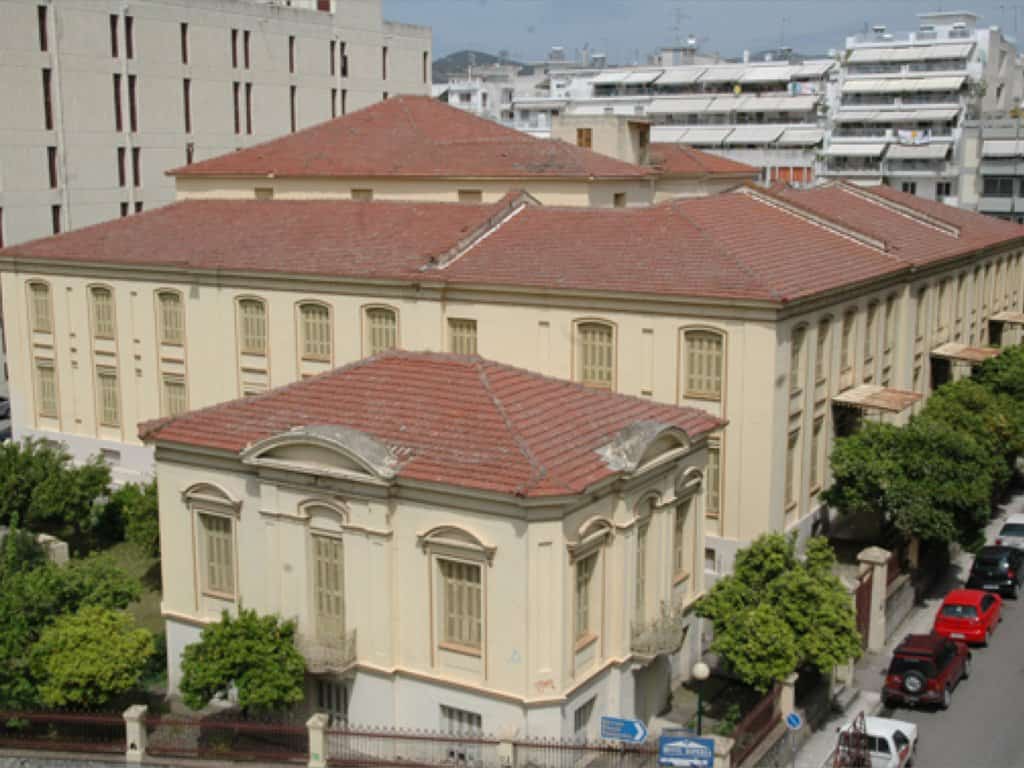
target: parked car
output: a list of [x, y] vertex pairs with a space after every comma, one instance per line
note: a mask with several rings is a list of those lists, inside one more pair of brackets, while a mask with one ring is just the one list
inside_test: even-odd
[[951, 701], [952, 692], [959, 682], [970, 675], [971, 654], [966, 644], [933, 634], [908, 634], [895, 650], [887, 674], [882, 694], [886, 706], [915, 705], [921, 703], [936, 704], [946, 709]]
[[999, 533], [995, 541], [995, 545], [1010, 546], [1020, 549], [1024, 549], [1024, 514], [1019, 513], [1015, 514], [1011, 514], [1001, 528]]
[[1024, 552], [1013, 547], [989, 545], [982, 548], [975, 557], [965, 586], [970, 589], [996, 592], [1017, 599], [1021, 585], [1024, 580]]
[[849, 723], [840, 729], [836, 749], [851, 760], [857, 758], [869, 758], [871, 768], [909, 768], [913, 763], [916, 753], [918, 738], [917, 726], [913, 723], [887, 718], [869, 716], [861, 718]]
[[975, 589], [956, 589], [947, 594], [936, 615], [933, 631], [947, 638], [964, 642], [988, 645], [996, 625], [1001, 619], [1002, 596]]
[[0, 420], [6, 420], [10, 418], [10, 402], [8, 398], [0, 396]]

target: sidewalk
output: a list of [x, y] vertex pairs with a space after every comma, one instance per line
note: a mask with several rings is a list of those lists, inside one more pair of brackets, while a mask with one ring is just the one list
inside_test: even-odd
[[[949, 570], [932, 591], [931, 595], [918, 604], [902, 623], [881, 652], [864, 654], [856, 665], [854, 679], [860, 693], [846, 712], [834, 714], [810, 738], [799, 751], [795, 764], [796, 768], [832, 768], [828, 762], [836, 741], [836, 730], [851, 720], [861, 711], [868, 715], [875, 714], [882, 708], [880, 694], [892, 652], [907, 633], [929, 633], [937, 609], [946, 593], [951, 589], [960, 586], [970, 566], [973, 555], [961, 551], [952, 560]], [[1024, 511], [1024, 493], [1020, 493], [1001, 506], [986, 530], [986, 541], [991, 542], [1001, 526], [1005, 515]]]

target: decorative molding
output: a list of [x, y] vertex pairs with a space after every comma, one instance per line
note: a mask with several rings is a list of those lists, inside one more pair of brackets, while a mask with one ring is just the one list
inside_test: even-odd
[[237, 517], [240, 512], [242, 501], [215, 482], [202, 481], [191, 485], [181, 493], [182, 499], [188, 507], [196, 504], [227, 508]]
[[488, 564], [492, 563], [497, 547], [487, 543], [474, 533], [460, 526], [446, 525], [439, 525], [428, 530], [417, 534], [417, 543], [425, 551], [453, 551], [457, 554], [476, 556], [482, 556], [487, 560]]

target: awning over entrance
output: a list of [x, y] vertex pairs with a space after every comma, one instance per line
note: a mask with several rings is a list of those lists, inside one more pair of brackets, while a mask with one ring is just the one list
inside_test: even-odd
[[866, 410], [878, 410], [893, 413], [899, 413], [909, 408], [924, 397], [920, 394], [912, 391], [890, 388], [869, 384], [864, 384], [844, 391], [832, 397], [834, 403]]
[[1005, 310], [995, 314], [989, 319], [992, 321], [1007, 323], [1012, 324], [1024, 325], [1024, 312], [1014, 312], [1016, 311]]
[[975, 347], [953, 342], [948, 342], [932, 350], [930, 355], [933, 357], [971, 364], [976, 364], [997, 356], [1001, 350], [995, 348]]

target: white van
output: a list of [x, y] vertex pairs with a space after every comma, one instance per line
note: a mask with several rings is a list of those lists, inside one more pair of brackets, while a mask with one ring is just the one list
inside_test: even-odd
[[1000, 530], [995, 543], [999, 545], [1015, 547], [1019, 549], [1024, 549], [1024, 514], [1017, 513], [1009, 515]]
[[916, 725], [905, 721], [870, 716], [863, 718], [864, 726], [863, 735], [859, 738], [854, 728], [855, 720], [839, 729], [839, 737], [836, 749], [844, 752], [853, 757], [857, 753], [861, 753], [870, 758], [870, 768], [909, 768], [913, 763], [916, 752], [918, 734]]

